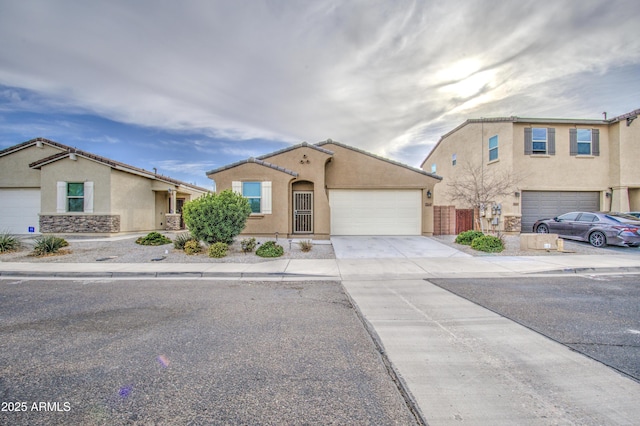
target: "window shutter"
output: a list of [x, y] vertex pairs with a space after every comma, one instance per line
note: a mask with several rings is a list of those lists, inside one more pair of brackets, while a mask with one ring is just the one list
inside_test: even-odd
[[548, 154], [551, 155], [555, 155], [555, 128], [548, 128], [547, 130], [547, 134], [548, 142], [547, 140], [548, 146]]
[[266, 214], [272, 214], [272, 181], [262, 181], [261, 184], [261, 213]]
[[93, 213], [94, 195], [94, 182], [84, 182], [84, 213]]
[[66, 212], [66, 204], [67, 186], [66, 182], [58, 181], [57, 184], [57, 205], [56, 209], [57, 213], [62, 213]]
[[524, 154], [527, 155], [531, 155], [533, 151], [532, 144], [532, 129], [530, 128], [525, 128], [524, 131]]
[[592, 129], [592, 155], [597, 156], [599, 156], [600, 152], [599, 147], [599, 129]]
[[577, 129], [570, 129], [570, 155], [575, 157], [578, 153], [577, 134]]
[[240, 181], [232, 181], [232, 191], [239, 194], [242, 194], [242, 182]]

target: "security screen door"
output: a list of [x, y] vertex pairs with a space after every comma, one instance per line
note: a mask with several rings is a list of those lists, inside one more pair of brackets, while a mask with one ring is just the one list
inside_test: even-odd
[[294, 213], [293, 222], [293, 232], [301, 234], [308, 233], [313, 233], [313, 191], [294, 191], [293, 194]]

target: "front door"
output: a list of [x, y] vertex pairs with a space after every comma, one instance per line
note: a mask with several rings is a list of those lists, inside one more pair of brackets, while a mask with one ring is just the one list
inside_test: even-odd
[[313, 191], [293, 191], [293, 233], [306, 234], [313, 233]]

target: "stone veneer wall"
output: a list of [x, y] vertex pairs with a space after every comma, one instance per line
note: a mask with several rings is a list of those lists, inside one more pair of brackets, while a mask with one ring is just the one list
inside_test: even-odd
[[120, 215], [40, 215], [40, 233], [115, 233], [120, 232]]
[[519, 216], [505, 216], [504, 219], [504, 231], [507, 232], [520, 233], [521, 229], [521, 217]]
[[180, 213], [177, 213], [173, 214], [165, 214], [165, 219], [166, 223], [165, 228], [167, 230], [180, 230], [181, 228], [181, 215]]

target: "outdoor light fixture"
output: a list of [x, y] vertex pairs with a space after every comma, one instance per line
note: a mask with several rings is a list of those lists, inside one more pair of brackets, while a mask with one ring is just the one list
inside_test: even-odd
[[517, 190], [514, 194], [515, 197], [518, 198], [520, 197], [520, 192], [517, 192]]
[[432, 196], [432, 194], [430, 190], [427, 190], [426, 195], [428, 199], [429, 197], [429, 200]]

